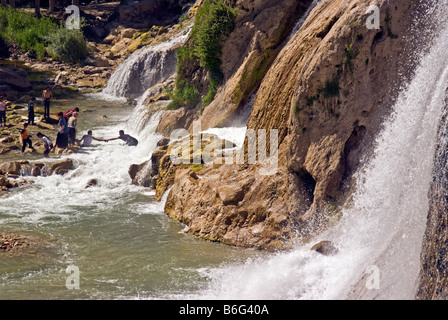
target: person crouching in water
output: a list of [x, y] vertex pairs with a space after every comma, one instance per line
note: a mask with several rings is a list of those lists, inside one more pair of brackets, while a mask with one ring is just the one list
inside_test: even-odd
[[101, 139], [93, 137], [93, 135], [92, 130], [88, 130], [87, 134], [82, 137], [80, 141], [80, 146], [83, 147], [90, 147], [92, 140], [101, 141], [105, 142], [106, 140]]
[[121, 139], [121, 140], [125, 141], [128, 146], [137, 146], [138, 142], [138, 140], [131, 136], [127, 134], [125, 134], [123, 130], [120, 130], [119, 133], [119, 137], [108, 139], [104, 140], [107, 142], [113, 140]]
[[44, 135], [40, 132], [38, 132], [37, 135], [37, 137], [41, 138], [44, 144], [45, 149], [43, 153], [44, 157], [49, 158], [49, 154], [52, 148], [53, 148], [53, 144], [51, 140], [45, 135]]
[[23, 154], [25, 150], [27, 143], [29, 147], [32, 151], [36, 151], [35, 150], [32, 145], [32, 142], [29, 135], [27, 130], [28, 126], [28, 123], [24, 123], [23, 125], [23, 129], [21, 131], [22, 146], [22, 150], [21, 153]]
[[66, 149], [68, 145], [68, 128], [67, 123], [64, 117], [62, 112], [58, 112], [57, 114], [59, 118], [59, 127], [56, 140], [56, 145], [57, 147], [62, 149]]

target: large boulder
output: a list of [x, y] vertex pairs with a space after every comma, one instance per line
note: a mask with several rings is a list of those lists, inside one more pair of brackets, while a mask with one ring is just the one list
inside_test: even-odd
[[16, 70], [12, 68], [8, 68], [0, 67], [0, 85], [7, 85], [12, 87], [20, 91], [25, 91], [31, 89], [32, 87], [31, 83], [19, 72]]
[[61, 161], [59, 161], [51, 165], [50, 170], [50, 174], [57, 174], [62, 175], [75, 168], [72, 160], [68, 158]]
[[145, 187], [149, 187], [153, 186], [152, 180], [151, 175], [152, 177], [152, 167], [150, 161], [150, 160], [144, 162], [140, 164], [132, 164], [129, 169], [128, 172], [132, 180], [132, 184]]
[[13, 162], [7, 162], [0, 165], [0, 171], [3, 171], [1, 172], [14, 175], [18, 175], [19, 174], [21, 169], [21, 165], [20, 163], [16, 161], [11, 161]]

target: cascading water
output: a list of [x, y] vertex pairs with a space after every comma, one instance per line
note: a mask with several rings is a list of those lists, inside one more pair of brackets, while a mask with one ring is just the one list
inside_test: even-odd
[[[299, 244], [296, 249], [283, 253], [277, 253], [266, 259], [251, 259], [240, 265], [232, 264], [204, 271], [204, 275], [211, 280], [206, 290], [181, 296], [193, 299], [414, 299], [416, 294], [422, 242], [428, 211], [428, 194], [432, 173], [437, 124], [441, 115], [448, 81], [448, 55], [446, 51], [448, 41], [447, 4], [439, 4], [438, 10], [440, 15], [439, 34], [428, 53], [419, 58], [420, 64], [412, 81], [402, 91], [392, 113], [377, 141], [374, 155], [357, 175], [357, 188], [351, 206], [343, 209], [343, 217], [338, 224], [316, 238], [308, 245]], [[331, 240], [338, 248], [338, 254], [331, 256], [325, 256], [310, 250], [311, 245], [321, 240]], [[167, 296], [178, 298], [177, 294]]]
[[306, 19], [311, 12], [321, 1], [322, 0], [313, 0], [313, 1], [310, 5], [307, 10], [299, 20], [294, 27], [288, 39], [289, 41], [293, 37], [302, 26], [306, 20]]
[[[12, 192], [0, 198], [0, 226], [33, 234], [42, 234], [53, 239], [52, 249], [39, 251], [34, 255], [13, 256], [0, 261], [0, 297], [11, 299], [28, 297], [51, 298], [116, 298], [265, 299], [410, 299], [414, 298], [420, 261], [420, 251], [428, 206], [427, 194], [431, 178], [436, 130], [448, 81], [447, 26], [442, 18], [440, 35], [429, 53], [424, 56], [413, 80], [400, 96], [391, 117], [378, 141], [374, 156], [359, 173], [357, 190], [351, 207], [344, 209], [343, 217], [339, 224], [313, 240], [332, 240], [338, 248], [338, 255], [325, 256], [310, 250], [309, 245], [299, 245], [294, 250], [275, 254], [261, 253], [262, 259], [252, 252], [197, 240], [181, 234], [182, 227], [163, 215], [163, 203], [155, 203], [152, 191], [130, 184], [128, 171], [129, 165], [147, 161], [160, 137], [154, 133], [162, 111], [146, 114], [144, 102], [153, 83], [147, 83], [133, 93], [138, 100], [137, 107], [126, 115], [119, 104], [109, 106], [107, 125], [95, 124], [94, 136], [104, 138], [117, 137], [119, 128], [137, 135], [140, 141], [138, 147], [130, 148], [117, 141], [105, 143], [99, 142], [85, 151], [71, 156], [77, 168], [64, 176], [36, 177], [33, 185]], [[124, 86], [131, 86], [133, 80], [141, 77], [129, 74], [143, 57], [149, 58], [148, 63], [161, 62], [166, 67], [166, 59], [155, 59], [153, 48], [140, 51], [115, 72], [105, 93], [121, 98], [129, 94]], [[73, 263], [81, 270], [81, 290], [73, 291], [65, 289], [65, 268]], [[230, 127], [207, 131], [231, 139], [243, 136], [244, 128], [238, 133]], [[379, 270], [378, 289], [366, 287], [370, 270]], [[91, 177], [98, 180], [98, 186], [85, 188]], [[444, 5], [441, 10], [448, 13]]]
[[[131, 184], [128, 172], [130, 165], [146, 162], [150, 158], [160, 137], [155, 131], [163, 111], [163, 105], [150, 113], [144, 102], [149, 95], [151, 88], [144, 86], [138, 92], [137, 106], [132, 109], [123, 105], [120, 96], [123, 86], [132, 86], [131, 79], [140, 77], [128, 73], [126, 68], [118, 68], [106, 90], [116, 95], [110, 99], [105, 94], [81, 96], [76, 102], [81, 110], [79, 121], [80, 135], [92, 128], [94, 137], [106, 139], [116, 137], [121, 129], [139, 139], [138, 147], [125, 146], [122, 141], [94, 142], [92, 147], [82, 149], [75, 154], [36, 160], [48, 165], [63, 158], [72, 158], [76, 168], [63, 176], [57, 175], [31, 178], [34, 183], [24, 188], [18, 188], [0, 197], [0, 231], [8, 230], [29, 236], [42, 244], [29, 254], [12, 254], [0, 260], [0, 299], [20, 299], [38, 297], [44, 299], [76, 298], [87, 299], [133, 298], [137, 296], [157, 296], [166, 288], [182, 291], [200, 286], [203, 281], [197, 271], [205, 266], [212, 266], [227, 260], [238, 260], [244, 257], [244, 251], [197, 241], [183, 234], [181, 225], [168, 219], [163, 212], [163, 203], [156, 202], [152, 190]], [[140, 51], [123, 64], [131, 69], [132, 61], [138, 65], [140, 59], [154, 55], [163, 56], [188, 36], [188, 29], [179, 36], [155, 47]], [[82, 275], [80, 290], [71, 291], [66, 288], [66, 269], [70, 264], [78, 267]], [[159, 59], [156, 68], [162, 82], [172, 73], [166, 59]], [[93, 186], [87, 185], [92, 178], [98, 182]]]
[[102, 92], [104, 96], [109, 96], [117, 98], [128, 98], [135, 99], [141, 97], [145, 92], [149, 88], [161, 81], [165, 80], [176, 72], [176, 61], [174, 48], [178, 45], [182, 44], [188, 36], [191, 28], [186, 28], [182, 34], [167, 41], [154, 46], [148, 46], [138, 50], [131, 54], [113, 73], [107, 85]]

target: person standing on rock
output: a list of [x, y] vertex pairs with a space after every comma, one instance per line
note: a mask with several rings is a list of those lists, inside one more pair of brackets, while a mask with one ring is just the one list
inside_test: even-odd
[[5, 97], [6, 96], [2, 95], [0, 97], [0, 127], [4, 126], [5, 128], [6, 126], [6, 110], [7, 106]]
[[22, 148], [21, 153], [23, 154], [25, 150], [27, 143], [29, 147], [32, 151], [36, 151], [35, 150], [32, 145], [32, 142], [29, 135], [27, 131], [28, 125], [28, 123], [24, 123], [23, 125], [23, 129], [21, 131]]
[[113, 140], [121, 139], [121, 140], [125, 141], [128, 146], [137, 146], [138, 142], [138, 140], [131, 136], [127, 134], [125, 134], [123, 130], [120, 130], [119, 133], [119, 137], [108, 139], [104, 140], [107, 142]]
[[73, 109], [71, 109], [69, 110], [64, 113], [64, 117], [67, 121], [68, 123], [68, 121], [75, 111], [76, 112], [79, 114], [79, 108], [77, 107]]
[[49, 120], [50, 116], [50, 102], [53, 96], [51, 90], [49, 86], [47, 86], [44, 90], [42, 94], [42, 100], [44, 104], [44, 118], [47, 122]]
[[36, 101], [35, 97], [31, 97], [31, 98], [28, 103], [28, 124], [35, 125], [34, 120], [35, 116], [34, 113], [34, 105]]
[[77, 129], [77, 124], [78, 112], [73, 112], [67, 123], [68, 129], [68, 143], [69, 147], [73, 147], [75, 145]]
[[63, 112], [58, 112], [59, 122], [59, 127], [56, 140], [56, 146], [62, 149], [63, 149], [67, 148], [68, 144], [68, 128], [67, 123], [64, 117], [63, 116]]

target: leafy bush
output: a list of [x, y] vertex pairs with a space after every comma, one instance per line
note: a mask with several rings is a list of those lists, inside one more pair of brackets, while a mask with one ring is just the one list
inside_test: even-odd
[[237, 11], [226, 5], [223, 0], [205, 0], [198, 12], [196, 17], [195, 24], [192, 30], [192, 37], [195, 43], [194, 49], [194, 54], [199, 60], [200, 66], [210, 70], [214, 70], [220, 68], [222, 49], [220, 44], [223, 36], [228, 35], [234, 28]]
[[56, 30], [58, 26], [54, 20], [50, 18], [44, 18], [38, 19], [33, 15], [10, 8], [0, 7], [0, 36], [6, 43], [16, 43], [22, 52], [30, 52], [40, 58], [45, 57], [46, 52], [45, 48], [47, 44], [46, 36]]
[[0, 6], [0, 36], [6, 43], [13, 44], [17, 44], [22, 52], [27, 52], [41, 59], [45, 57], [48, 50], [52, 57], [66, 62], [75, 63], [84, 59], [87, 54], [87, 43], [84, 36], [80, 30], [71, 30], [59, 25], [58, 21], [53, 18], [43, 18], [39, 19], [32, 14], [27, 13], [8, 7]]
[[[173, 109], [181, 107], [191, 107], [195, 99], [188, 99], [188, 105], [184, 104], [187, 100], [183, 98], [175, 100], [176, 98], [185, 97], [185, 89], [184, 85], [187, 80], [184, 70], [184, 66], [196, 60], [200, 67], [204, 68], [210, 72], [210, 78], [208, 86], [208, 92], [202, 101], [201, 106], [203, 108], [212, 101], [216, 93], [218, 87], [222, 80], [222, 73], [220, 69], [222, 51], [221, 42], [223, 37], [226, 36], [234, 29], [237, 10], [232, 8], [225, 4], [223, 0], [205, 0], [198, 11], [195, 19], [195, 23], [191, 35], [191, 42], [186, 44], [176, 52], [178, 62], [177, 69], [176, 90], [170, 94], [174, 98], [172, 103], [169, 107]], [[193, 84], [188, 83], [188, 91], [192, 90], [192, 86], [197, 93], [197, 91]]]
[[204, 107], [212, 102], [216, 94], [219, 85], [222, 80], [222, 76], [223, 77], [221, 73], [217, 71], [213, 72], [212, 72], [208, 87], [208, 91], [206, 95], [201, 102], [202, 112]]
[[54, 58], [65, 62], [72, 63], [77, 63], [85, 59], [88, 55], [87, 42], [83, 35], [81, 31], [76, 29], [68, 29], [63, 27], [59, 27], [56, 31], [52, 33], [48, 36], [49, 48], [50, 55]]
[[198, 104], [199, 100], [199, 94], [196, 88], [191, 84], [185, 81], [179, 86], [176, 90], [169, 92], [169, 95], [172, 100], [167, 107], [168, 110], [172, 110], [180, 108], [180, 107], [193, 108]]

